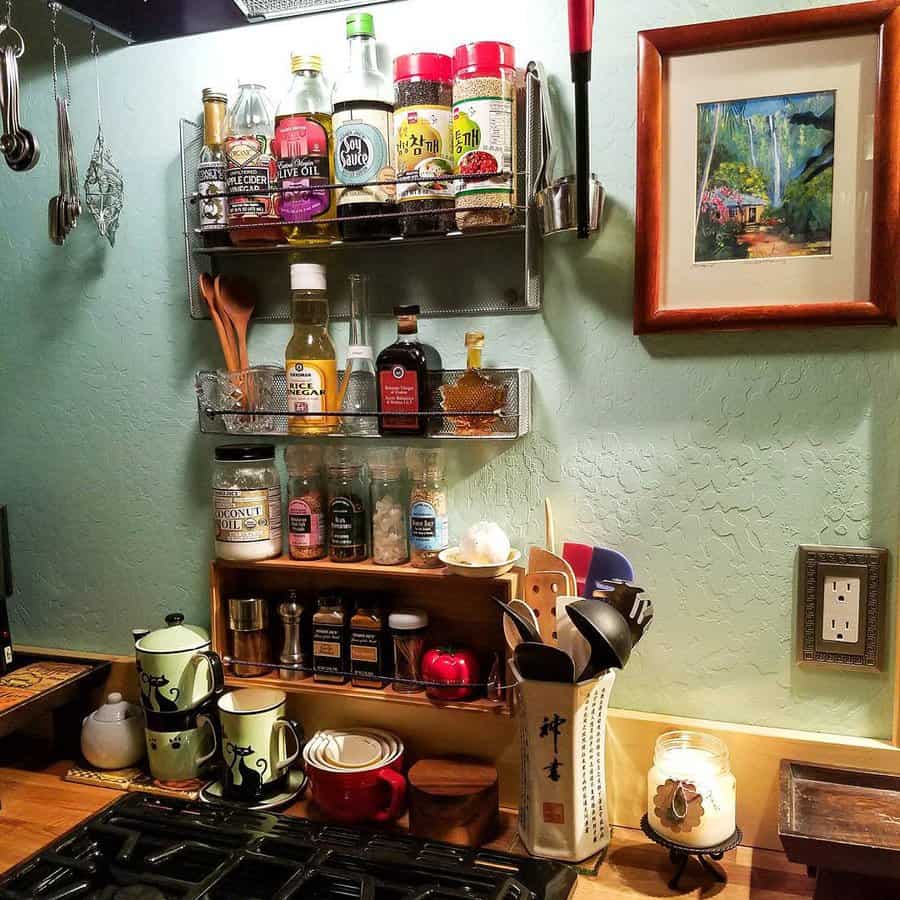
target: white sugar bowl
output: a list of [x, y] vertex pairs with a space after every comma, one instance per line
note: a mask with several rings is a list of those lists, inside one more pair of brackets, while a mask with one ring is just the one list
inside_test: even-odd
[[144, 722], [141, 707], [123, 700], [121, 693], [109, 693], [106, 703], [84, 718], [81, 736], [81, 752], [89, 764], [101, 769], [118, 769], [133, 766], [144, 756], [145, 750]]

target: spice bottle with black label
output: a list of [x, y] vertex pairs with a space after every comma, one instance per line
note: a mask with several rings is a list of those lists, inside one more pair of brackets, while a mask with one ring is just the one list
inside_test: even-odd
[[341, 236], [346, 241], [385, 238], [397, 235], [396, 196], [394, 157], [393, 94], [390, 84], [378, 68], [373, 17], [368, 13], [354, 13], [347, 16], [348, 68], [336, 82], [333, 95], [334, 165], [336, 181], [342, 186], [337, 193], [337, 211]]
[[341, 684], [346, 681], [347, 662], [345, 650], [346, 644], [346, 616], [340, 596], [332, 593], [323, 593], [318, 599], [318, 609], [313, 618], [313, 664], [315, 681]]
[[373, 688], [384, 688], [384, 655], [383, 650], [386, 631], [384, 617], [371, 598], [361, 597], [356, 610], [350, 621], [350, 655], [351, 681], [354, 686]]
[[334, 562], [360, 562], [368, 557], [368, 492], [362, 465], [348, 447], [340, 446], [331, 450], [328, 459], [328, 514], [329, 558]]

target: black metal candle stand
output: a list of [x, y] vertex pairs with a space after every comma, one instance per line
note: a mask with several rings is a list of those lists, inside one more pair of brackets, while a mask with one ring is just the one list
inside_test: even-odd
[[706, 848], [692, 847], [674, 842], [658, 834], [649, 824], [648, 817], [645, 813], [641, 820], [641, 829], [648, 838], [668, 850], [670, 862], [675, 866], [675, 872], [668, 885], [671, 890], [678, 890], [680, 880], [691, 856], [695, 856], [705, 871], [711, 875], [718, 882], [723, 883], [727, 882], [727, 875], [722, 867], [709, 860], [720, 861], [726, 852], [732, 850], [740, 844], [743, 838], [742, 830], [737, 827], [731, 836], [720, 844]]

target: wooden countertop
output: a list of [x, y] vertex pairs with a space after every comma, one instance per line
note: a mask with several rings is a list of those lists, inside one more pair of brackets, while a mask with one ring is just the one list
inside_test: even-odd
[[[618, 900], [667, 897], [696, 898], [714, 896], [719, 900], [797, 900], [812, 897], [814, 881], [806, 876], [805, 868], [789, 863], [782, 853], [743, 847], [727, 854], [723, 862], [729, 876], [728, 885], [721, 887], [703, 881], [696, 863], [690, 863], [679, 892], [670, 891], [666, 883], [670, 875], [667, 854], [635, 830], [616, 827], [609, 855], [595, 876], [581, 877], [572, 900]], [[0, 766], [0, 872], [4, 872], [121, 796], [120, 792], [66, 782], [61, 779], [71, 764], [62, 760], [34, 771]], [[500, 849], [511, 849], [514, 836], [499, 843]]]

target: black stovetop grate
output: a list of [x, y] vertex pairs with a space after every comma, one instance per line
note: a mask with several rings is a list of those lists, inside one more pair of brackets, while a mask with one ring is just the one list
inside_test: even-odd
[[131, 793], [13, 870], [0, 883], [0, 898], [11, 900], [243, 900], [566, 900], [577, 878], [573, 869], [559, 863], [421, 840], [403, 835], [377, 833], [280, 816]]

